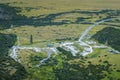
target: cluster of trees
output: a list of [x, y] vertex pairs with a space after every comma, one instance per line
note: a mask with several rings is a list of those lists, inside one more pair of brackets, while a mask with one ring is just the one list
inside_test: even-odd
[[108, 77], [107, 76], [104, 72], [108, 73], [106, 74], [111, 74], [112, 70], [110, 68], [111, 64], [108, 64], [110, 63], [106, 61], [106, 64], [105, 62], [103, 66], [102, 64], [95, 65], [90, 62], [89, 63], [88, 65], [83, 64], [85, 63], [79, 62], [73, 63], [71, 64], [67, 62], [63, 63], [63, 67], [61, 68], [55, 68], [54, 70], [56, 78], [55, 80], [100, 80], [106, 78], [106, 77], [110, 80], [114, 78], [112, 77]]
[[[53, 69], [55, 75], [55, 79], [52, 80], [100, 80], [106, 78], [108, 80], [113, 80], [116, 78], [112, 76], [108, 76], [108, 74], [112, 74], [112, 71], [118, 72], [110, 67], [114, 66], [107, 61], [101, 60], [100, 60], [99, 64], [94, 64], [90, 61], [87, 61], [85, 57], [78, 55], [77, 57], [73, 57], [69, 51], [66, 51], [60, 47], [56, 48], [61, 52], [62, 52], [63, 55], [61, 55], [62, 59], [62, 67], [54, 66]], [[115, 79], [117, 80], [117, 78]]]

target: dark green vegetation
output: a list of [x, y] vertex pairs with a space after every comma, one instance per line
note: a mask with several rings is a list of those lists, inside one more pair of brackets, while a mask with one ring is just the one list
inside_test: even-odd
[[15, 44], [16, 39], [16, 35], [10, 34], [1, 34], [0, 32], [0, 80], [20, 80], [24, 78], [26, 74], [26, 71], [22, 65], [15, 61], [10, 57], [8, 56], [8, 52], [11, 47]]
[[[28, 75], [26, 80], [38, 80], [36, 79], [40, 80], [44, 80], [42, 79], [47, 80], [118, 80], [120, 79], [119, 75], [120, 73], [118, 68], [116, 68], [116, 66], [117, 64], [110, 63], [107, 59], [108, 57], [109, 59], [108, 55], [103, 54], [103, 56], [100, 56], [100, 54], [98, 54], [95, 56], [93, 56], [89, 57], [91, 56], [84, 57], [77, 55], [79, 56], [73, 57], [69, 51], [65, 51], [65, 50], [59, 47], [57, 49], [62, 53], [58, 53], [54, 58], [53, 56], [39, 67], [36, 67], [34, 64], [33, 66], [28, 68], [28, 74], [30, 75]], [[31, 58], [30, 57], [30, 61], [32, 58], [32, 62], [29, 63], [31, 63], [38, 62], [39, 64], [39, 60], [42, 58], [35, 56], [37, 57]], [[93, 59], [97, 57], [99, 57], [97, 60], [96, 58], [97, 64], [95, 64], [89, 59]], [[116, 74], [118, 75], [116, 78]], [[92, 54], [94, 55], [96, 54]]]
[[[59, 55], [62, 59], [61, 66], [57, 65], [61, 62], [57, 61], [58, 62], [56, 66], [52, 68], [54, 69], [53, 70], [55, 75], [55, 80], [105, 80], [103, 79], [108, 80], [119, 80], [120, 78], [120, 77], [118, 77], [110, 76], [114, 73], [113, 72], [117, 74], [120, 74], [118, 70], [116, 70], [115, 65], [110, 63], [108, 62], [110, 61], [105, 60], [101, 60], [100, 57], [97, 63], [99, 64], [94, 64], [90, 61], [88, 60], [92, 58], [87, 57], [83, 57], [78, 55], [77, 57], [70, 57], [72, 56], [70, 52], [64, 50], [64, 49], [59, 48], [57, 49], [63, 53], [61, 54], [65, 54], [63, 55], [59, 54]], [[106, 54], [105, 57], [107, 56]], [[98, 57], [97, 55], [96, 57]]]
[[55, 68], [54, 70], [56, 77], [56, 79], [54, 80], [100, 80], [106, 78], [109, 80], [112, 79], [112, 80], [115, 78], [111, 77], [110, 77], [106, 74], [111, 74], [113, 70], [114, 69], [110, 69], [110, 67], [113, 65], [111, 64], [107, 61], [104, 61], [99, 64], [96, 65], [91, 63], [92, 62], [88, 61], [88, 64], [85, 64], [86, 61], [81, 58], [82, 59], [80, 59], [76, 61], [75, 60], [77, 59], [72, 59], [72, 63], [68, 63], [67, 61], [62, 63], [63, 67], [62, 65], [62, 68]]
[[11, 7], [7, 5], [9, 4], [0, 4], [0, 29], [5, 29], [10, 28], [11, 24], [12, 24], [16, 23], [14, 22], [21, 19], [23, 19], [23, 16], [18, 14], [21, 10], [20, 8], [16, 7]]
[[100, 43], [108, 45], [117, 50], [120, 51], [120, 29], [109, 27], [107, 27], [105, 28], [100, 31], [98, 31], [94, 36], [93, 34], [93, 38], [99, 42]]
[[116, 67], [116, 66], [110, 63], [106, 60], [101, 60], [100, 58], [98, 64], [94, 64], [90, 61], [88, 61], [86, 57], [79, 56], [75, 57], [70, 57], [71, 55], [70, 53], [66, 51], [59, 48], [58, 49], [63, 53], [59, 53], [59, 54], [55, 56], [57, 57], [52, 57], [42, 65], [41, 66], [37, 68], [33, 67], [29, 68], [29, 71], [28, 80], [32, 80], [32, 79], [36, 80], [36, 79], [40, 80], [44, 79], [45, 80], [105, 80], [103, 79], [108, 80], [119, 80], [120, 78], [120, 77], [110, 76], [113, 75], [114, 73], [119, 74], [120, 74], [119, 69], [114, 68]]
[[4, 34], [0, 33], [0, 55], [7, 54], [9, 49], [15, 44], [16, 39], [16, 35], [12, 34]]
[[6, 56], [0, 56], [0, 80], [23, 80], [21, 79], [25, 78], [27, 72], [26, 71], [23, 66], [19, 63], [15, 61], [10, 57]]
[[7, 5], [9, 4], [0, 4], [0, 20], [15, 20], [20, 18], [21, 16], [16, 13], [22, 12], [21, 11], [21, 9], [16, 7], [11, 7]]

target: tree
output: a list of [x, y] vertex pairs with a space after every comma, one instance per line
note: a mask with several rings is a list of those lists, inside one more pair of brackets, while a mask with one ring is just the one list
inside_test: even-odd
[[30, 36], [30, 44], [34, 43], [33, 42], [33, 38], [31, 34]]

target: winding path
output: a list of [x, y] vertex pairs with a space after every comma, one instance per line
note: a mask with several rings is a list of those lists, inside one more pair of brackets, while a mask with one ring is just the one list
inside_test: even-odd
[[[78, 42], [79, 40], [80, 45], [84, 46], [84, 49], [84, 50], [81, 54], [81, 55], [86, 56], [88, 54], [92, 53], [93, 51], [92, 45], [91, 47], [89, 44], [88, 44], [82, 41], [83, 39], [88, 33], [92, 28], [98, 25], [107, 21], [113, 20], [120, 19], [120, 18], [110, 18], [112, 19], [108, 19], [102, 20], [93, 24], [89, 26], [88, 27], [82, 34], [79, 39]], [[88, 48], [85, 47], [86, 46], [88, 46]]]
[[83, 41], [82, 40], [92, 28], [98, 25], [107, 21], [113, 20], [120, 19], [120, 18], [110, 18], [112, 19], [108, 19], [102, 20], [93, 24], [89, 26], [88, 27], [82, 34], [79, 39], [79, 42]]
[[43, 63], [44, 62], [50, 58], [52, 53], [57, 53], [57, 49], [55, 48], [48, 48], [50, 47], [44, 48], [33, 47], [25, 46], [14, 46], [11, 48], [11, 52], [10, 57], [14, 59], [16, 61], [20, 63], [21, 62], [19, 58], [18, 60], [18, 56], [19, 52], [18, 49], [26, 50], [27, 49], [32, 50], [36, 52], [38, 52], [45, 51], [47, 54], [48, 55], [47, 58], [44, 59], [39, 62]]
[[[49, 59], [50, 58], [52, 53], [57, 53], [57, 49], [53, 47], [54, 48], [47, 48], [49, 47], [45, 48], [31, 47], [27, 46], [29, 47], [21, 46], [17, 45], [19, 46], [13, 46], [11, 49], [11, 54], [10, 55], [15, 61], [20, 62], [20, 59], [18, 59], [18, 51], [19, 53], [18, 49], [31, 49], [35, 51], [36, 52], [41, 52], [41, 50], [45, 51], [48, 55], [47, 58], [45, 58], [39, 62], [42, 63]], [[111, 18], [113, 19], [108, 19], [102, 20], [98, 22], [96, 22], [96, 23], [89, 26], [88, 27], [82, 34], [79, 39], [78, 41], [80, 45], [80, 46], [84, 47], [84, 51], [80, 53], [81, 55], [86, 56], [88, 54], [92, 53], [93, 51], [93, 47], [91, 46], [87, 43], [82, 41], [83, 39], [88, 33], [92, 28], [104, 22], [112, 20], [120, 19], [120, 18]], [[74, 48], [76, 47], [70, 45], [74, 44], [74, 42], [65, 42], [67, 43], [63, 43], [62, 46], [65, 46], [70, 52], [71, 50], [72, 55], [75, 56], [76, 56], [76, 53], [80, 52]], [[39, 66], [42, 64], [37, 65]]]

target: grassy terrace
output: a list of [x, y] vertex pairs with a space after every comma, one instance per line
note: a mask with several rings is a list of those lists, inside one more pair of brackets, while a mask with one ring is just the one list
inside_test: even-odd
[[71, 24], [69, 25], [53, 26], [39, 27], [35, 28], [31, 26], [24, 26], [11, 29], [12, 30], [8, 29], [0, 32], [7, 33], [13, 33], [19, 36], [20, 38], [20, 44], [22, 45], [29, 44], [29, 39], [30, 35], [34, 35], [33, 36], [34, 43], [38, 43], [42, 42], [43, 43], [44, 41], [47, 42], [55, 40], [54, 41], [57, 39], [72, 38], [74, 39], [79, 37], [83, 30], [85, 30], [88, 25], [76, 24]]

